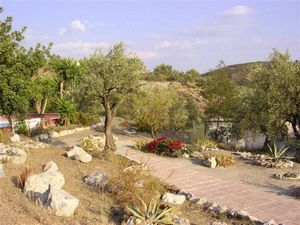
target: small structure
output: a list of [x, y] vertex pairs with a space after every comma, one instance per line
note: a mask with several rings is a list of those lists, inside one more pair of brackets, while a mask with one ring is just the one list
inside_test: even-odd
[[[47, 113], [43, 114], [30, 114], [26, 117], [24, 121], [29, 129], [34, 129], [40, 126], [41, 126], [44, 128], [52, 127], [58, 124], [59, 124], [60, 114], [54, 113]], [[7, 116], [1, 115], [0, 116], [0, 129], [5, 130], [11, 130], [10, 124]], [[20, 123], [19, 119], [14, 116], [12, 118], [13, 122], [13, 126], [15, 126], [19, 123]]]

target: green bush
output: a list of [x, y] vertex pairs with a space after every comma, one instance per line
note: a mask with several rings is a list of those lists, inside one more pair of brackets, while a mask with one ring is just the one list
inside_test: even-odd
[[76, 122], [76, 108], [73, 102], [72, 102], [68, 100], [64, 100], [59, 99], [56, 103], [56, 108], [57, 112], [61, 115], [61, 120], [64, 126], [65, 125], [69, 126], [72, 121], [72, 123]]
[[28, 128], [25, 121], [22, 121], [17, 124], [15, 130], [16, 128], [16, 133], [19, 134], [28, 135]]
[[94, 119], [93, 116], [90, 115], [90, 114], [82, 112], [78, 112], [76, 115], [76, 122], [81, 125], [86, 126], [87, 126], [92, 124]]

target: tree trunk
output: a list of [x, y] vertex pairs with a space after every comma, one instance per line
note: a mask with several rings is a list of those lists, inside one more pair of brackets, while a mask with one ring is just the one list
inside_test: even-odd
[[151, 129], [151, 136], [154, 140], [156, 136], [156, 133], [152, 127], [151, 127], [150, 131]]
[[294, 115], [292, 121], [293, 122], [291, 122], [294, 134], [296, 138], [296, 139], [300, 139], [300, 135], [297, 129], [297, 119]]
[[38, 114], [42, 113], [41, 112], [41, 102], [42, 101], [39, 100], [35, 101], [35, 107]]
[[15, 133], [13, 122], [12, 116], [10, 116], [12, 115], [8, 116], [9, 125], [10, 125], [12, 132], [13, 136]]
[[64, 99], [63, 98], [64, 92], [63, 94], [64, 90], [64, 81], [61, 81], [60, 84], [60, 99]]
[[104, 127], [105, 139], [105, 146], [104, 150], [107, 152], [113, 151], [116, 150], [116, 145], [113, 138], [112, 129], [112, 123], [114, 111], [111, 108], [107, 98], [104, 98], [105, 116], [105, 123]]
[[44, 101], [42, 108], [42, 109], [41, 113], [44, 114], [47, 106], [48, 100], [48, 98], [45, 98]]

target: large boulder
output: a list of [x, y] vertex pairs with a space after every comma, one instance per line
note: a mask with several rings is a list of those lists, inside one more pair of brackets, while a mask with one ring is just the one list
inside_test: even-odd
[[73, 215], [75, 210], [79, 204], [79, 200], [78, 199], [67, 192], [61, 189], [53, 188], [50, 186], [47, 192], [48, 196], [46, 205], [50, 208], [55, 212], [55, 215], [60, 216], [68, 217]]
[[186, 199], [185, 195], [178, 195], [170, 193], [165, 193], [162, 198], [163, 201], [167, 203], [173, 204], [180, 205], [184, 203]]
[[9, 150], [10, 152], [10, 157], [9, 157], [11, 162], [14, 164], [22, 164], [26, 161], [27, 157], [27, 155], [25, 151], [22, 149], [13, 147]]
[[43, 170], [45, 171], [52, 172], [56, 172], [58, 171], [58, 167], [56, 163], [52, 161], [49, 161], [48, 163], [43, 166]]
[[89, 175], [85, 177], [84, 178], [84, 182], [88, 184], [88, 185], [95, 186], [95, 187], [98, 186], [102, 187], [106, 185], [107, 184], [109, 180], [105, 172], [100, 172], [100, 171], [98, 172], [94, 172]]
[[40, 174], [34, 175], [29, 176], [27, 179], [23, 190], [26, 196], [33, 201], [43, 205], [46, 203], [48, 193], [45, 192], [51, 187], [59, 189], [62, 188], [65, 183], [64, 175], [59, 172], [55, 172], [47, 171], [45, 172]]
[[84, 163], [87, 163], [92, 161], [92, 156], [86, 152], [81, 148], [77, 146], [73, 146], [73, 148], [71, 150], [66, 153], [68, 158], [80, 161]]
[[20, 136], [18, 134], [14, 134], [10, 139], [12, 143], [15, 143], [20, 142]]

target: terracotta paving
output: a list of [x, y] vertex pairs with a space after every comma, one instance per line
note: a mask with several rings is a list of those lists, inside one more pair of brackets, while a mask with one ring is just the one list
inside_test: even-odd
[[152, 154], [148, 154], [134, 150], [128, 147], [131, 143], [120, 143], [119, 149], [117, 153], [140, 163], [145, 163], [150, 167], [154, 174], [166, 183], [173, 185], [186, 192], [190, 192], [194, 198], [205, 198], [227, 207], [246, 211], [251, 215], [261, 220], [270, 221], [268, 220], [274, 219], [278, 224], [293, 225], [300, 225], [300, 201], [281, 195], [276, 194], [264, 189], [250, 185], [244, 184], [237, 182], [228, 181], [218, 178], [201, 174], [201, 171], [197, 170], [200, 165], [195, 165], [186, 160], [181, 160], [172, 158], [162, 157]]

